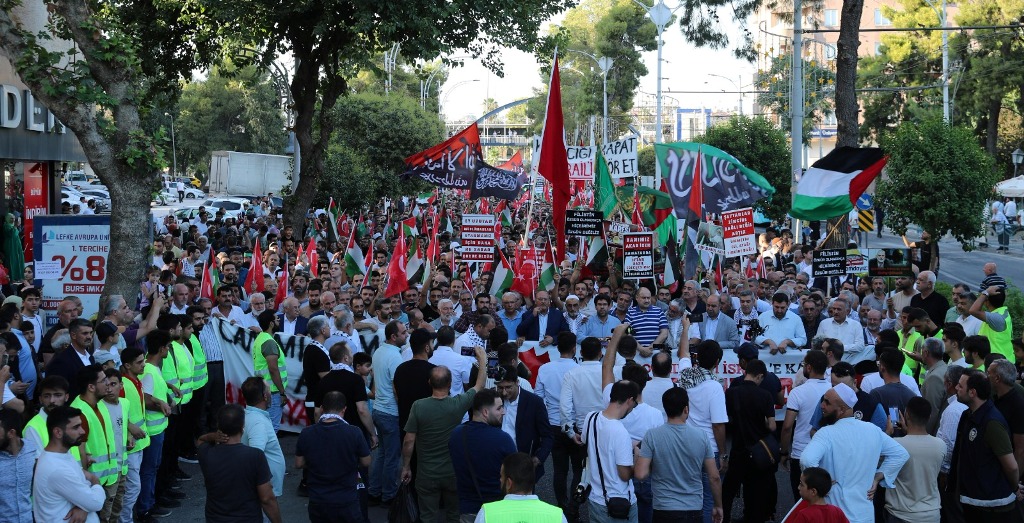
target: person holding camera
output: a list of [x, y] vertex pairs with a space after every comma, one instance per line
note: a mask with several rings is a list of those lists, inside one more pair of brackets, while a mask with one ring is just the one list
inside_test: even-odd
[[640, 393], [638, 385], [630, 381], [620, 380], [612, 385], [609, 404], [605, 409], [591, 413], [587, 418], [583, 428], [582, 441], [587, 447], [587, 469], [591, 491], [589, 495], [589, 516], [591, 523], [610, 523], [617, 520], [624, 520], [634, 523], [638, 523], [638, 506], [631, 479], [634, 473], [634, 447], [632, 439], [622, 422], [623, 418], [636, 407]]

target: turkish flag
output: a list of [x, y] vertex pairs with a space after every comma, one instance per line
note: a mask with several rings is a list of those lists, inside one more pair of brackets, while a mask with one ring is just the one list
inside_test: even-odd
[[528, 350], [520, 350], [519, 355], [520, 361], [530, 370], [531, 376], [529, 380], [532, 386], [536, 386], [536, 380], [538, 375], [538, 371], [541, 365], [550, 361], [550, 357], [548, 352], [538, 355], [536, 351], [536, 347], [532, 347]]
[[557, 239], [555, 263], [561, 263], [565, 255], [565, 216], [570, 194], [569, 168], [565, 140], [564, 123], [557, 52], [552, 64], [547, 105], [539, 152], [536, 161], [536, 171], [550, 183], [552, 197], [552, 208]]
[[251, 294], [255, 292], [263, 292], [265, 289], [263, 274], [262, 257], [259, 241], [255, 241], [254, 250], [251, 262], [244, 285], [244, 289], [247, 294]]
[[538, 257], [536, 250], [532, 248], [525, 248], [520, 250], [517, 263], [514, 279], [510, 290], [518, 292], [525, 297], [526, 296], [533, 298], [539, 276]]
[[408, 280], [406, 269], [408, 249], [406, 244], [404, 231], [400, 231], [392, 257], [387, 269], [387, 284], [384, 295], [386, 298], [400, 293], [409, 288]]

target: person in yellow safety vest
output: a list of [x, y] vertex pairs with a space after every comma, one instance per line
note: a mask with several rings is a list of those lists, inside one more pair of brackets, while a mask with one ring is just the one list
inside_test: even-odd
[[500, 471], [501, 487], [505, 497], [501, 500], [483, 504], [481, 510], [476, 514], [475, 523], [512, 523], [526, 521], [533, 523], [567, 523], [561, 508], [542, 502], [533, 492], [536, 480], [536, 471], [533, 459], [529, 454], [518, 452], [508, 455], [503, 459]]
[[129, 422], [130, 408], [128, 400], [122, 397], [122, 376], [119, 370], [111, 368], [107, 368], [103, 370], [107, 380], [107, 392], [102, 401], [108, 409], [113, 428], [113, 444], [111, 448], [112, 459], [117, 471], [117, 481], [113, 496], [108, 497], [100, 514], [100, 522], [115, 523], [120, 519], [126, 490], [126, 478], [128, 470], [127, 453], [134, 447], [139, 434], [145, 435], [141, 428]]
[[[128, 450], [125, 470], [124, 493], [120, 518], [120, 522], [131, 522], [134, 518], [134, 508], [141, 490], [140, 472], [144, 449], [150, 445], [150, 436], [145, 431], [145, 397], [139, 376], [145, 371], [145, 357], [142, 351], [135, 347], [129, 347], [121, 352], [122, 365], [121, 374], [121, 395], [128, 403], [127, 419], [130, 431], [135, 438], [135, 444]], [[140, 429], [137, 433], [132, 427]]]
[[1014, 364], [1016, 360], [1012, 344], [1012, 320], [1005, 302], [1006, 298], [1005, 287], [998, 285], [993, 285], [982, 291], [969, 310], [969, 314], [979, 319], [983, 322], [978, 334], [989, 339], [992, 352], [1001, 354]]
[[[924, 340], [928, 338], [934, 338], [942, 340], [943, 333], [942, 328], [936, 325], [925, 310], [917, 307], [911, 307], [907, 314], [907, 320], [914, 329], [914, 331], [921, 336], [914, 343], [914, 350], [905, 353], [909, 364], [911, 359], [919, 365], [923, 364]], [[927, 370], [927, 366], [919, 366], [917, 380], [919, 385], [923, 384], [925, 376]]]
[[192, 399], [192, 376], [194, 363], [190, 351], [186, 349], [182, 342], [185, 338], [185, 325], [191, 330], [191, 318], [179, 315], [171, 315], [170, 318], [175, 321], [166, 320], [168, 324], [174, 327], [166, 329], [172, 338], [171, 350], [169, 352], [169, 356], [163, 363], [163, 374], [169, 385], [173, 384], [178, 390], [178, 402], [179, 410]]
[[86, 433], [85, 439], [79, 446], [86, 469], [96, 475], [104, 489], [108, 499], [116, 494], [119, 465], [113, 455], [115, 450], [114, 429], [107, 406], [101, 400], [106, 395], [108, 387], [106, 375], [99, 363], [83, 367], [78, 372], [76, 378], [80, 395], [69, 405], [82, 411], [82, 418]]
[[140, 492], [135, 511], [144, 520], [158, 516], [165, 517], [171, 513], [164, 508], [156, 506], [156, 477], [161, 460], [165, 434], [175, 398], [163, 377], [162, 368], [164, 360], [168, 358], [171, 342], [170, 336], [165, 330], [158, 330], [148, 334], [145, 341], [146, 347], [146, 361], [141, 379], [142, 387], [145, 397], [145, 430], [150, 438], [150, 444], [143, 452], [143, 457], [140, 469]]
[[161, 360], [160, 371], [167, 388], [170, 400], [168, 401], [172, 406], [172, 413], [177, 412], [173, 407], [180, 405], [184, 394], [181, 388], [180, 381], [177, 370], [178, 368], [174, 358], [175, 352], [173, 348], [174, 341], [180, 336], [180, 321], [175, 315], [163, 314], [158, 319], [158, 330], [168, 333], [170, 337], [169, 348], [167, 356]]
[[200, 418], [205, 408], [207, 393], [207, 385], [209, 378], [205, 353], [196, 334], [205, 324], [206, 313], [202, 307], [193, 305], [187, 308], [186, 315], [190, 320], [191, 325], [182, 336], [184, 345], [189, 350], [193, 359], [192, 398], [190, 402], [183, 407], [181, 416], [183, 429], [176, 438], [179, 451], [179, 461], [198, 464], [198, 456], [196, 452], [195, 441], [199, 435]]
[[282, 417], [282, 406], [284, 399], [284, 395], [288, 382], [287, 365], [284, 351], [274, 338], [273, 333], [279, 320], [274, 311], [267, 309], [256, 318], [262, 331], [255, 337], [251, 350], [254, 364], [254, 375], [271, 383], [271, 400], [267, 409], [275, 432], [279, 430]]
[[[69, 400], [68, 393], [69, 385], [66, 379], [58, 374], [44, 378], [39, 384], [37, 397], [40, 403], [41, 409], [26, 425], [23, 431], [23, 439], [32, 440], [37, 444], [40, 449], [45, 448], [49, 441], [49, 435], [46, 425], [48, 414], [58, 407], [64, 406]], [[79, 449], [75, 446], [71, 448], [69, 452], [76, 461], [81, 461]]]

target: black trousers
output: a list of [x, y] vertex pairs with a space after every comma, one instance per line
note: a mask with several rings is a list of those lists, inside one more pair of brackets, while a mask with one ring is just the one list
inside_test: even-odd
[[[549, 425], [554, 439], [551, 455], [553, 466], [553, 487], [557, 504], [561, 507], [565, 507], [569, 496], [575, 491], [576, 486], [580, 483], [584, 461], [586, 457], [586, 446], [577, 445], [570, 437], [563, 432], [561, 427], [556, 425]], [[568, 494], [566, 484], [569, 477], [569, 469], [571, 465], [572, 471], [572, 481], [568, 488]]]
[[164, 433], [164, 444], [162, 448], [161, 459], [161, 463], [158, 469], [155, 488], [157, 498], [168, 489], [174, 483], [176, 474], [179, 469], [178, 464], [178, 448], [175, 444], [180, 423], [180, 414], [172, 414], [168, 419], [168, 426]]
[[762, 523], [767, 520], [774, 519], [774, 508], [771, 503], [771, 492], [777, 492], [777, 484], [774, 471], [761, 471], [757, 470], [745, 449], [733, 447], [731, 454], [728, 472], [725, 476], [723, 487], [724, 522], [732, 522], [731, 513], [733, 501], [742, 487], [744, 510], [743, 522], [748, 523]]
[[225, 383], [223, 361], [207, 362], [207, 367], [209, 380], [206, 386], [205, 401], [206, 408], [205, 413], [205, 424], [201, 429], [202, 434], [216, 430], [216, 416], [217, 412], [225, 403]]
[[794, 502], [798, 501], [801, 499], [799, 495], [798, 489], [801, 473], [800, 463], [799, 459], [792, 458], [789, 460], [790, 484], [792, 491]]
[[205, 400], [206, 392], [208, 388], [208, 384], [200, 388], [193, 391], [193, 395], [189, 403], [184, 406], [180, 416], [179, 429], [176, 436], [179, 455], [186, 456], [195, 454], [196, 450], [195, 442], [197, 438], [203, 434], [200, 431], [200, 418], [205, 406]]

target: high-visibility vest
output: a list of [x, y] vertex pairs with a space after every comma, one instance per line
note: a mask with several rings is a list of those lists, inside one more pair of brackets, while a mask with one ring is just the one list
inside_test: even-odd
[[103, 401], [99, 402], [95, 410], [79, 396], [69, 405], [80, 410], [84, 419], [88, 426], [88, 434], [85, 446], [93, 462], [87, 469], [97, 476], [101, 485], [108, 486], [116, 483], [120, 469], [117, 460], [113, 428], [113, 424], [106, 406]]
[[122, 391], [128, 403], [128, 408], [126, 418], [128, 422], [133, 424], [142, 429], [145, 434], [144, 438], [136, 440], [134, 447], [127, 452], [130, 454], [140, 452], [149, 446], [150, 442], [150, 438], [149, 434], [145, 432], [146, 418], [144, 394], [140, 386], [137, 386], [129, 377], [122, 377]]
[[[169, 395], [170, 392], [162, 373], [155, 365], [148, 362], [147, 361], [143, 375], [151, 377], [153, 381], [153, 398], [172, 404], [172, 400]], [[145, 411], [145, 425], [144, 429], [150, 437], [162, 434], [166, 429], [168, 425], [168, 420], [166, 415], [158, 408], [154, 410], [147, 407]]]
[[193, 333], [189, 339], [192, 350], [192, 356], [194, 361], [193, 372], [193, 390], [199, 389], [208, 383], [208, 377], [207, 362], [205, 354], [197, 337]]
[[265, 332], [260, 332], [255, 339], [251, 351], [253, 356], [255, 376], [261, 377], [265, 380], [271, 382], [271, 391], [275, 393], [280, 392], [271, 379], [268, 362], [262, 352], [261, 347], [268, 341], [274, 343], [278, 351], [278, 364], [282, 385], [287, 389], [288, 381], [287, 366], [283, 349], [281, 347], [271, 335]]
[[992, 313], [1002, 316], [1005, 320], [1006, 325], [1004, 331], [996, 331], [989, 326], [987, 322], [983, 322], [978, 334], [984, 336], [990, 341], [991, 353], [998, 353], [1003, 355], [1011, 362], [1015, 363], [1015, 356], [1012, 344], [1012, 320], [1007, 307], [1003, 306], [993, 310]]
[[[904, 335], [902, 330], [896, 332], [899, 338], [900, 348], [906, 353], [910, 353], [914, 352], [914, 348], [918, 340], [922, 338], [922, 335], [916, 331], [911, 331], [904, 344]], [[903, 373], [913, 377], [920, 365], [916, 360], [914, 360], [907, 356], [901, 373]]]
[[489, 523], [520, 523], [526, 521], [533, 523], [561, 523], [563, 519], [562, 509], [544, 502], [538, 499], [525, 499], [523, 500], [501, 500], [483, 504], [481, 509], [484, 513], [484, 522]]
[[[44, 448], [48, 445], [49, 439], [49, 432], [46, 425], [46, 413], [41, 412], [35, 416], [26, 424], [26, 428], [30, 427], [39, 435], [42, 445]], [[81, 458], [79, 448], [77, 446], [70, 448], [69, 452], [76, 461], [81, 462]]]
[[180, 342], [172, 341], [168, 356], [163, 360], [162, 372], [168, 384], [177, 386], [182, 395], [177, 401], [178, 404], [183, 405], [188, 403], [192, 396], [192, 387], [193, 361], [190, 352]]
[[[130, 406], [127, 400], [121, 397], [117, 398], [121, 408], [121, 424], [122, 429], [121, 434], [121, 452], [117, 452], [116, 440], [112, 443], [108, 442], [111, 459], [118, 473], [126, 476], [128, 472], [128, 444], [129, 434], [128, 423]], [[119, 421], [110, 414], [113, 424]], [[111, 430], [111, 435], [115, 438], [118, 436]]]

